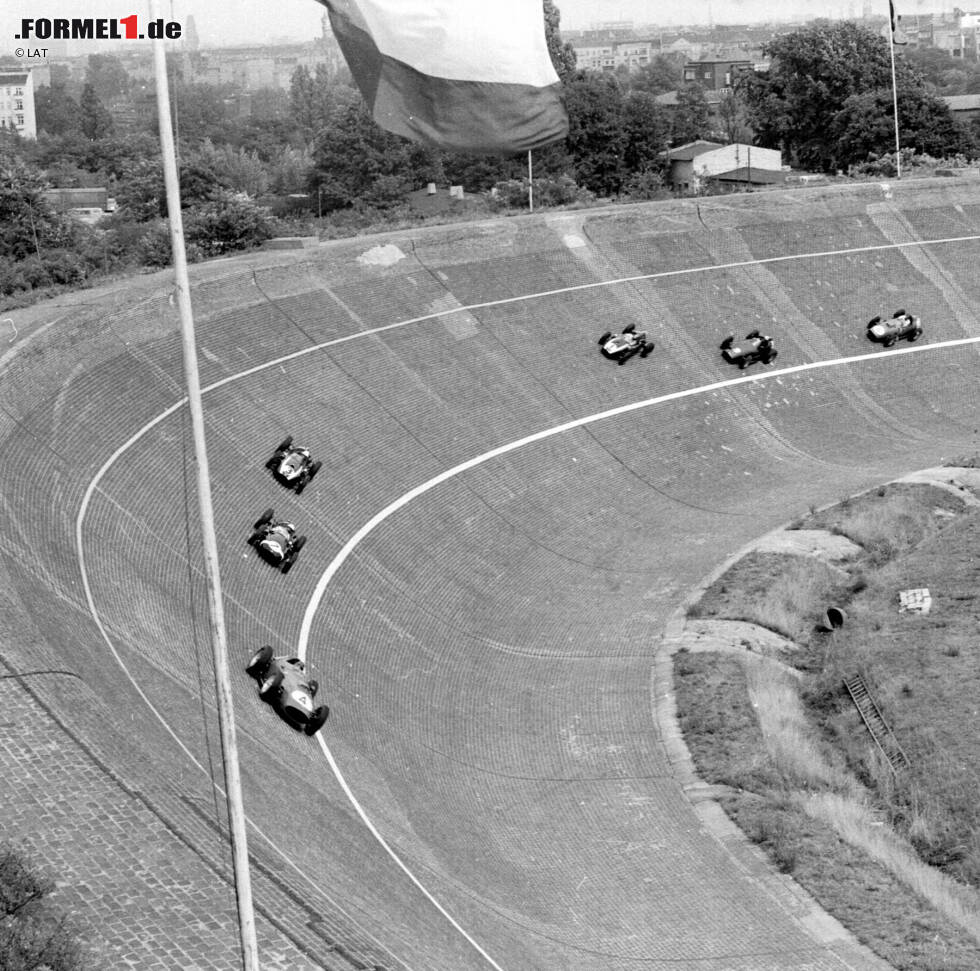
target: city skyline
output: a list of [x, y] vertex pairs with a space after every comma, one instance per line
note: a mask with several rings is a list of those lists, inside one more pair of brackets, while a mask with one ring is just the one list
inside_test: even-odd
[[[599, 23], [622, 21], [667, 27], [756, 23], [767, 21], [859, 16], [866, 5], [884, 18], [889, 10], [887, 0], [834, 0], [829, 6], [825, 0], [794, 0], [792, 7], [781, 7], [776, 17], [770, 0], [698, 0], [694, 4], [679, 0], [556, 0], [564, 30], [582, 30]], [[160, 0], [158, 7], [162, 18], [179, 22], [185, 30], [191, 15], [202, 47], [248, 44], [260, 45], [313, 40], [321, 34], [321, 21], [326, 9], [316, 0], [284, 0], [274, 5], [265, 0], [233, 0], [219, 7], [208, 0]], [[0, 56], [9, 55], [24, 44], [15, 36], [21, 32], [21, 18], [121, 17], [136, 13], [142, 25], [149, 17], [149, 0], [138, 0], [122, 11], [106, 6], [101, 10], [88, 0], [48, 0], [42, 9], [27, 0], [7, 0], [0, 11]], [[900, 14], [939, 12], [953, 7], [949, 0], [898, 0], [896, 7]], [[45, 47], [44, 39], [31, 39], [30, 47]], [[125, 40], [107, 42], [124, 46]]]

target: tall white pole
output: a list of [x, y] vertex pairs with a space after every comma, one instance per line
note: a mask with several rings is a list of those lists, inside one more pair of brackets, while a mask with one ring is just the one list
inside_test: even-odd
[[[203, 537], [203, 553], [211, 624], [216, 694], [222, 745], [225, 787], [230, 831], [243, 967], [244, 971], [259, 971], [258, 954], [248, 860], [245, 819], [242, 797], [221, 591], [217, 546], [214, 526], [199, 374], [184, 241], [177, 166], [171, 118], [164, 43], [153, 44], [159, 128], [182, 337], [185, 376], [197, 472], [198, 505]], [[149, 0], [151, 19], [158, 18], [157, 0]]]
[[528, 162], [529, 201], [529, 211], [533, 213], [533, 178], [532, 155], [531, 150], [528, 150], [528, 154], [527, 158]]
[[897, 177], [901, 179], [901, 160], [899, 126], [897, 91], [895, 61], [895, 14], [893, 0], [889, 0], [889, 46], [893, 100], [893, 111]]

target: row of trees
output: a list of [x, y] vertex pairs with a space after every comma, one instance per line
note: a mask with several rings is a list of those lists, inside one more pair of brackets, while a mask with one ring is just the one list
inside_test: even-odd
[[[845, 171], [893, 148], [890, 65], [886, 40], [853, 23], [819, 23], [772, 40], [764, 52], [773, 66], [765, 73], [747, 75], [711, 112], [699, 86], [682, 84], [679, 62], [662, 56], [636, 72], [593, 73], [577, 70], [572, 49], [561, 41], [552, 0], [543, 0], [553, 61], [562, 80], [571, 125], [567, 140], [534, 154], [538, 204], [581, 202], [598, 197], [637, 200], [665, 197], [666, 148], [702, 137], [782, 149], [785, 162], [813, 171]], [[315, 208], [309, 230], [334, 233], [406, 216], [406, 194], [427, 182], [462, 184], [470, 194], [496, 189], [496, 199], [485, 198], [483, 211], [526, 202], [526, 159], [467, 156], [440, 152], [391, 135], [374, 124], [348, 75], [298, 68], [288, 92], [267, 90], [250, 95], [250, 113], [239, 113], [240, 96], [232, 88], [186, 82], [176, 61], [171, 63], [173, 119], [179, 136], [182, 191], [191, 258], [214, 255], [250, 245], [281, 229], [267, 207], [291, 196], [304, 196]], [[37, 93], [38, 140], [32, 143], [4, 135], [0, 163], [0, 218], [12, 228], [0, 249], [0, 294], [66, 282], [134, 263], [159, 265], [169, 259], [162, 174], [156, 138], [156, 106], [152, 84], [131, 79], [115, 56], [93, 55], [83, 80], [58, 75]], [[897, 59], [901, 144], [918, 152], [938, 157], [977, 154], [977, 134], [956, 123], [929, 78], [946, 77], [931, 53], [923, 71], [914, 54]], [[60, 186], [108, 185], [121, 209], [95, 229], [77, 226], [50, 211], [39, 192], [45, 183]], [[664, 105], [656, 96], [676, 91], [675, 105]]]

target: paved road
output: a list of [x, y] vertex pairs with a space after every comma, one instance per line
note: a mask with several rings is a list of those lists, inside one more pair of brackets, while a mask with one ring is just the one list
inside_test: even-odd
[[[677, 603], [721, 560], [756, 536], [806, 510], [893, 475], [977, 449], [972, 407], [978, 357], [960, 346], [781, 375], [732, 387], [715, 348], [727, 332], [760, 327], [777, 336], [781, 368], [868, 353], [862, 327], [870, 315], [907, 304], [928, 323], [923, 345], [976, 335], [980, 217], [971, 186], [944, 185], [821, 192], [568, 214], [335, 244], [293, 261], [280, 255], [210, 268], [194, 290], [230, 640], [242, 660], [261, 642], [293, 651], [318, 580], [367, 521], [436, 475], [536, 432], [638, 401], [711, 388], [572, 429], [485, 460], [400, 506], [359, 542], [331, 579], [311, 621], [308, 654], [334, 711], [320, 747], [276, 722], [243, 676], [235, 683], [244, 779], [270, 965], [434, 969], [824, 969], [875, 966], [740, 849], [735, 852], [705, 827], [672, 770], [654, 708], [659, 640]], [[184, 468], [187, 444], [174, 309], [157, 279], [13, 345], [1, 391], [4, 545], [11, 608], [23, 612], [3, 654], [9, 668], [69, 671], [37, 683], [22, 704], [47, 706], [107, 780], [125, 784], [114, 810], [137, 794], [136, 833], [165, 819], [168, 837], [202, 863], [147, 876], [145, 897], [120, 904], [106, 967], [125, 967], [158, 898], [186, 889], [188, 927], [228, 895], [221, 805], [207, 784], [218, 760], [204, 594], [187, 552], [196, 546]], [[285, 578], [258, 563], [244, 544], [251, 518], [272, 504], [311, 537], [295, 570]], [[285, 431], [315, 447], [325, 468], [301, 498], [277, 488], [261, 465]], [[621, 368], [597, 357], [595, 337], [632, 320], [653, 332], [657, 352]], [[233, 967], [225, 915], [199, 966]], [[15, 836], [45, 846], [26, 795], [10, 826]], [[47, 781], [32, 769], [20, 793]]]

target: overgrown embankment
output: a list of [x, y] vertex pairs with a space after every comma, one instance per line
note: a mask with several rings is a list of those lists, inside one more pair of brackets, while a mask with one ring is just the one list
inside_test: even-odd
[[[708, 587], [688, 613], [688, 628], [698, 628], [697, 650], [682, 649], [674, 656], [678, 717], [699, 773], [707, 782], [730, 787], [720, 800], [728, 813], [782, 871], [790, 874], [860, 939], [898, 969], [974, 969], [980, 965], [980, 781], [980, 744], [969, 730], [976, 708], [980, 653], [975, 637], [978, 615], [976, 584], [980, 514], [970, 492], [922, 484], [894, 483], [801, 518], [792, 526], [850, 542], [826, 557], [779, 552], [778, 541], [743, 557]], [[866, 729], [843, 683], [855, 674], [864, 677], [910, 762], [895, 772]], [[899, 611], [899, 591], [929, 589], [932, 609], [926, 614]], [[828, 604], [845, 610], [846, 623], [832, 632], [825, 623]], [[793, 546], [793, 530], [783, 533], [787, 549]]]

